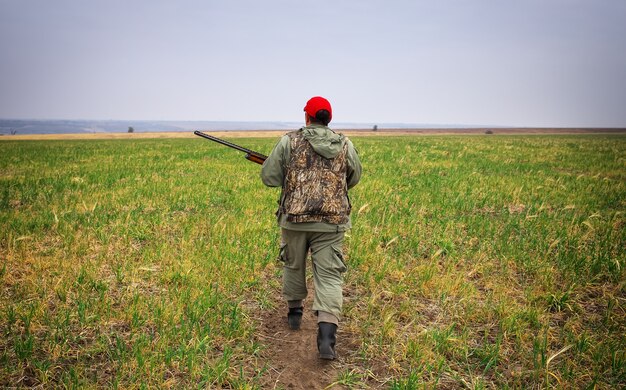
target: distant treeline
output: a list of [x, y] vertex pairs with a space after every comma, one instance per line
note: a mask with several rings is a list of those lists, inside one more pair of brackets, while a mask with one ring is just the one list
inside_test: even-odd
[[130, 126], [137, 132], [166, 132], [191, 131], [196, 129], [211, 130], [236, 130], [275, 129], [283, 128], [288, 124], [282, 123], [258, 123], [203, 121], [157, 121], [117, 120], [24, 120], [0, 119], [0, 134], [48, 134], [71, 133], [127, 132]]
[[[172, 132], [202, 130], [229, 131], [256, 130], [287, 130], [300, 128], [303, 124], [299, 122], [263, 121], [248, 122], [226, 121], [158, 121], [136, 120], [34, 120], [12, 119], [0, 119], [0, 135], [22, 134], [52, 134], [128, 132], [129, 127], [132, 127], [134, 132]], [[362, 129], [366, 130], [438, 128], [452, 128], [473, 127], [475, 126], [451, 125], [438, 125], [391, 123], [347, 123], [335, 122], [330, 126], [335, 129]]]

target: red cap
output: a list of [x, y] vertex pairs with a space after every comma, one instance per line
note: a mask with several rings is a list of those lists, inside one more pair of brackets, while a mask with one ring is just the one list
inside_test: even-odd
[[332, 118], [332, 109], [330, 104], [328, 100], [320, 96], [315, 96], [317, 97], [313, 97], [309, 100], [303, 110], [310, 116], [314, 118], [319, 110], [323, 109], [328, 111], [330, 115], [329, 122]]

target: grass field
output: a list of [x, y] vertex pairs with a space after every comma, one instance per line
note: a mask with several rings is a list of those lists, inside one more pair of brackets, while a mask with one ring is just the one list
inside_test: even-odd
[[[364, 168], [363, 180], [351, 193], [354, 227], [346, 241], [347, 262], [345, 315], [341, 333], [357, 347], [341, 359], [340, 375], [332, 382], [348, 388], [618, 388], [626, 385], [626, 136], [622, 135], [354, 137]], [[269, 341], [258, 336], [258, 313], [276, 308], [281, 268], [276, 259], [279, 233], [273, 217], [278, 191], [261, 185], [258, 165], [245, 161], [240, 153], [200, 139], [136, 139], [126, 140], [1, 141], [0, 154], [0, 387], [263, 388], [271, 361], [265, 359]], [[268, 154], [276, 138], [253, 138], [234, 142]]]

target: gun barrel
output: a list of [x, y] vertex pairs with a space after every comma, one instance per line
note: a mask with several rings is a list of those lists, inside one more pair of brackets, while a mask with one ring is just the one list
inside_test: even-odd
[[221, 139], [204, 133], [199, 131], [194, 131], [194, 134], [213, 141], [230, 147], [246, 153], [252, 152], [251, 150], [244, 148], [240, 146]]
[[196, 130], [194, 133], [196, 135], [204, 138], [221, 144], [232, 148], [240, 151], [246, 153], [246, 158], [251, 161], [255, 162], [259, 164], [263, 164], [263, 162], [267, 157], [264, 155], [246, 148], [240, 146], [235, 144], [213, 136], [204, 133]]

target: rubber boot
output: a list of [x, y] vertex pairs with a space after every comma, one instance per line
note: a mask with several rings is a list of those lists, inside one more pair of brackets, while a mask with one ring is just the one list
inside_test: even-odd
[[336, 337], [337, 325], [331, 323], [323, 322], [319, 322], [318, 327], [317, 344], [320, 358], [326, 360], [332, 360], [336, 358], [335, 347], [336, 341]]
[[303, 312], [303, 307], [299, 307], [295, 308], [289, 308], [289, 311], [287, 316], [290, 329], [294, 330], [298, 330], [300, 329]]

